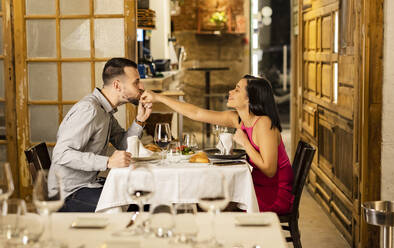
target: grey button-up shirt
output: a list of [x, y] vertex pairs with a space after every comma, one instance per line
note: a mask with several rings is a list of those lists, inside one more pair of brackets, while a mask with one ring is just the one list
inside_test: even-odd
[[103, 186], [96, 182], [97, 172], [106, 170], [108, 161], [107, 150], [109, 141], [117, 150], [126, 150], [127, 146], [127, 137], [135, 135], [141, 136], [143, 128], [134, 122], [126, 132], [112, 115], [118, 110], [112, 108], [111, 104], [97, 88], [91, 94], [86, 96], [72, 107], [64, 118], [58, 130], [57, 137], [57, 142], [53, 151], [51, 167], [49, 173], [48, 187], [51, 195], [58, 192], [55, 183], [55, 173], [59, 175], [62, 180], [64, 197], [68, 196], [82, 187], [96, 188]]

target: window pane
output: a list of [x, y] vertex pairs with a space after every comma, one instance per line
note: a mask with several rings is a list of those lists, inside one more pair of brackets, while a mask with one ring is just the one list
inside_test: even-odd
[[29, 96], [30, 100], [58, 100], [58, 81], [57, 64], [52, 62], [46, 62], [42, 63], [38, 62], [30, 62], [28, 65], [28, 80]]
[[63, 105], [63, 114], [62, 118], [64, 119], [64, 118], [68, 112], [72, 107], [74, 105]]
[[2, 102], [0, 104], [0, 140], [5, 140], [6, 138], [6, 133], [5, 116], [5, 104], [6, 103]]
[[39, 142], [43, 141], [48, 142], [56, 142], [56, 135], [58, 127], [58, 107], [50, 105], [33, 105], [29, 107], [30, 121], [30, 134], [32, 142]]
[[56, 24], [55, 20], [27, 20], [26, 23], [27, 45], [27, 53], [28, 57], [56, 57], [56, 27], [55, 29]]
[[95, 47], [96, 57], [123, 57], [125, 49], [124, 48], [125, 43], [124, 34], [124, 19], [117, 18], [111, 19], [101, 19], [95, 19]]
[[118, 107], [118, 112], [115, 113], [114, 116], [117, 120], [121, 127], [124, 127], [122, 128], [126, 129], [126, 105], [124, 104]]
[[90, 20], [85, 20], [77, 19], [75, 20], [61, 20], [61, 49], [62, 57], [90, 57]]
[[62, 88], [63, 100], [71, 100], [78, 101], [83, 97], [91, 92], [91, 66], [89, 62], [71, 62], [67, 63], [62, 63]]
[[4, 18], [0, 17], [0, 55], [3, 55], [3, 19]]
[[102, 88], [103, 86], [102, 73], [105, 63], [106, 62], [96, 62], [95, 65], [95, 87]]
[[5, 88], [4, 71], [4, 61], [2, 60], [0, 60], [0, 98], [5, 98]]
[[124, 1], [116, 0], [118, 1], [110, 0], [95, 0], [94, 4], [95, 8], [95, 14], [123, 14], [124, 12]]
[[53, 15], [56, 13], [55, 8], [55, 2], [57, 1], [49, 0], [26, 0], [26, 13], [27, 15], [31, 15], [48, 14]]
[[7, 145], [2, 145], [4, 144], [0, 145], [0, 162], [6, 162], [7, 160]]
[[89, 0], [61, 0], [60, 3], [60, 11], [61, 15], [71, 15], [88, 14], [90, 13], [89, 8]]

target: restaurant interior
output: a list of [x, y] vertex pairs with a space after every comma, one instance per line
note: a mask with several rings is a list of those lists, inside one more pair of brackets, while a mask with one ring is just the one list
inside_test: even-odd
[[[391, 69], [394, 62], [394, 1], [390, 0], [0, 0], [0, 247], [67, 247], [71, 248], [112, 247], [210, 247], [250, 248], [311, 247], [394, 248], [394, 113], [394, 73]], [[101, 145], [95, 138], [97, 133], [71, 122], [81, 102], [98, 93], [111, 109], [101, 106], [113, 127], [127, 131], [120, 144], [113, 137], [111, 126]], [[122, 81], [128, 67], [137, 75], [140, 95], [136, 105], [130, 100], [115, 105], [105, 90], [117, 84], [107, 84], [103, 75], [111, 58], [125, 58], [134, 62], [121, 69]], [[287, 163], [291, 166], [290, 207], [287, 212], [262, 207], [265, 201], [256, 170], [269, 182], [281, 180], [282, 166], [279, 161], [283, 153], [288, 156]], [[267, 83], [280, 125], [275, 124], [267, 108], [257, 115], [251, 108], [252, 91], [249, 86], [253, 80]], [[84, 187], [101, 189], [92, 211], [64, 211], [64, 204]], [[78, 166], [67, 165], [66, 153], [59, 155], [60, 143], [69, 142], [63, 136], [67, 129], [77, 134], [70, 144], [86, 137], [85, 145], [70, 147], [65, 151], [81, 154], [73, 160]], [[242, 89], [247, 93], [246, 111], [255, 121], [248, 123], [237, 106], [233, 108], [234, 94]], [[275, 172], [270, 177], [260, 164], [268, 165], [270, 153], [259, 148], [261, 143], [275, 145]], [[271, 124], [270, 130], [278, 130], [279, 143], [263, 143], [269, 131], [260, 131], [265, 116]], [[127, 166], [110, 166], [118, 151], [128, 157]], [[69, 176], [77, 171], [84, 182], [93, 174], [94, 180], [85, 185], [66, 176], [66, 169]], [[80, 114], [81, 124], [90, 121], [89, 116]], [[84, 160], [90, 160], [91, 167], [83, 168]], [[100, 146], [99, 152], [92, 152], [93, 145]], [[253, 128], [262, 136], [255, 139]], [[147, 118], [141, 121], [141, 108]], [[54, 196], [50, 184], [58, 190]], [[67, 189], [76, 183], [76, 190]], [[98, 166], [103, 159], [105, 168]], [[133, 128], [139, 133], [130, 135]], [[249, 138], [249, 144], [240, 142]]]

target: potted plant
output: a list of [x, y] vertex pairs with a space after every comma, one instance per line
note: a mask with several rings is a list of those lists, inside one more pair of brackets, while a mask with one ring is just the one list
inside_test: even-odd
[[224, 29], [225, 25], [227, 21], [227, 17], [224, 11], [216, 11], [218, 12], [214, 12], [211, 17], [210, 20], [211, 23], [215, 23], [217, 29], [219, 30]]

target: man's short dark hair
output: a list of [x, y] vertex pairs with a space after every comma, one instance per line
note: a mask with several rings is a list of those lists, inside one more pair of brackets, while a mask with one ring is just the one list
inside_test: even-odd
[[103, 70], [102, 77], [104, 84], [104, 86], [110, 84], [111, 80], [112, 79], [117, 76], [120, 76], [125, 74], [124, 69], [126, 67], [132, 67], [136, 69], [138, 68], [136, 63], [135, 62], [125, 58], [113, 58], [109, 60], [108, 60], [105, 65]]

